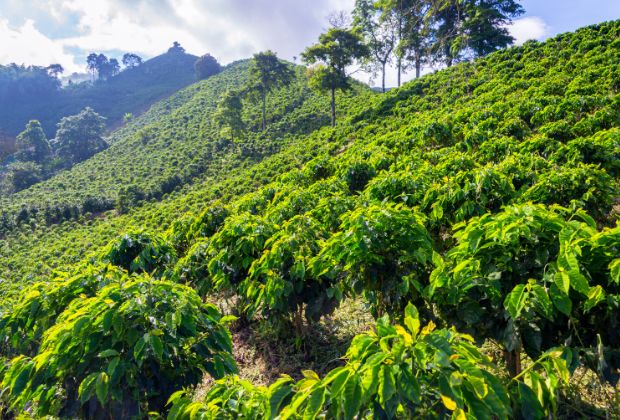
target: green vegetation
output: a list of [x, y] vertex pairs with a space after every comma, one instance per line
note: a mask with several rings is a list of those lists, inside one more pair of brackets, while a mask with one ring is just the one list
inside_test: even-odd
[[147, 110], [151, 105], [196, 81], [193, 65], [198, 57], [174, 50], [138, 64], [137, 58], [127, 57], [126, 69], [119, 73], [118, 63], [110, 68], [108, 59], [93, 63], [92, 71], [96, 73], [98, 67], [102, 70], [101, 79], [92, 84], [88, 83], [72, 84], [61, 89], [59, 81], [53, 67], [0, 66], [0, 102], [13, 104], [0, 114], [0, 133], [9, 136], [16, 136], [30, 120], [39, 120], [47, 136], [51, 138], [55, 133], [57, 123], [64, 117], [75, 114], [87, 106], [107, 118], [107, 128], [115, 128], [122, 124], [124, 114], [129, 112], [137, 115]]
[[205, 54], [197, 59], [194, 64], [194, 68], [196, 76], [199, 80], [205, 79], [218, 73], [221, 71], [221, 66], [214, 57], [209, 54]]
[[[46, 182], [12, 196], [6, 205], [0, 261], [4, 307], [0, 320], [2, 394], [0, 408], [6, 416], [27, 413], [88, 416], [91, 412], [120, 417], [154, 410], [172, 419], [302, 417], [549, 418], [574, 410], [585, 417], [617, 416], [617, 392], [601, 404], [571, 391], [571, 382], [579, 375], [591, 378], [590, 389], [608, 390], [618, 385], [620, 363], [617, 327], [620, 302], [620, 83], [620, 21], [593, 26], [540, 43], [532, 41], [416, 80], [381, 96], [359, 86], [338, 100], [340, 124], [329, 128], [331, 98], [313, 94], [301, 68], [290, 85], [273, 90], [267, 97], [267, 129], [262, 131], [263, 106], [242, 102], [243, 129], [230, 141], [222, 136], [212, 114], [222, 94], [243, 88], [250, 64], [242, 61], [170, 98], [117, 132], [109, 149]], [[298, 367], [301, 374], [261, 385], [239, 376], [232, 358], [231, 335], [223, 325], [230, 320], [203, 299], [238, 317], [232, 326], [235, 346], [244, 344], [240, 333], [254, 327], [273, 343], [285, 337], [302, 351], [336, 308], [361, 300], [377, 319], [373, 328], [354, 337], [342, 362], [326, 361], [318, 373]], [[124, 201], [123, 212], [89, 213], [88, 198]], [[214, 378], [203, 396], [193, 395], [202, 369]], [[62, 208], [45, 210], [52, 193], [56, 202], [77, 207], [64, 217]], [[324, 62], [333, 43], [310, 48]], [[357, 45], [359, 38], [347, 31], [345, 37]], [[335, 74], [342, 78], [344, 68], [334, 65]]]
[[39, 122], [35, 120], [31, 120], [26, 127], [26, 129], [18, 135], [16, 140], [17, 152], [17, 159], [23, 161], [32, 161], [40, 164], [45, 162], [51, 155], [51, 149], [50, 144], [43, 131]]
[[62, 118], [58, 125], [58, 129], [55, 140], [57, 144], [57, 151], [58, 157], [62, 159], [65, 165], [71, 166], [84, 160], [105, 149], [109, 146], [102, 137], [105, 119], [87, 107], [77, 115]]
[[26, 191], [6, 197], [0, 197], [1, 206], [10, 225], [18, 223], [21, 215], [40, 224], [56, 223], [88, 212], [95, 213], [111, 209], [121, 199], [126, 201], [126, 188], [133, 186], [133, 196], [142, 200], [158, 199], [187, 183], [231, 170], [237, 162], [257, 160], [276, 151], [289, 141], [283, 139], [308, 133], [324, 124], [323, 99], [312, 94], [306, 83], [301, 69], [297, 70], [295, 82], [269, 98], [270, 107], [268, 117], [271, 123], [266, 131], [259, 133], [261, 109], [250, 102], [243, 108], [243, 121], [234, 120], [236, 125], [242, 123], [248, 130], [235, 132], [244, 136], [231, 143], [229, 134], [223, 139], [216, 121], [210, 115], [216, 108], [222, 95], [234, 85], [243, 85], [249, 66], [249, 62], [239, 62], [229, 66], [226, 71], [186, 89], [155, 107], [107, 140], [112, 143], [109, 149], [78, 165]]
[[331, 96], [331, 125], [335, 128], [336, 120], [336, 90], [346, 91], [350, 89], [350, 80], [347, 76], [346, 69], [356, 61], [364, 58], [368, 53], [368, 49], [356, 31], [337, 28], [332, 28], [319, 37], [319, 43], [309, 47], [303, 52], [302, 57], [306, 63], [318, 65], [309, 71], [309, 77], [312, 88], [320, 92], [329, 92]]

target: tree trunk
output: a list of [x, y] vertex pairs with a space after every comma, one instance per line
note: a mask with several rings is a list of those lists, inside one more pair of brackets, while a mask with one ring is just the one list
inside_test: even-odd
[[419, 78], [421, 75], [421, 60], [419, 56], [420, 55], [416, 56], [415, 69], [416, 67], [416, 78]]
[[382, 91], [384, 94], [386, 90], [385, 87], [386, 69], [386, 68], [386, 62], [382, 63]]
[[266, 127], [266, 95], [263, 91], [262, 98], [262, 131], [265, 131]]
[[504, 350], [503, 354], [510, 377], [513, 378], [520, 374], [522, 370], [520, 357], [521, 353], [519, 350], [515, 350], [511, 351]]
[[[398, 4], [398, 11], [399, 15], [398, 20], [398, 43], [402, 42], [403, 36], [403, 5], [401, 0]], [[402, 57], [400, 51], [397, 58], [397, 86], [400, 87], [401, 85]]]
[[331, 91], [331, 126], [335, 128], [336, 122], [336, 113], [335, 94], [335, 88], [332, 88]]

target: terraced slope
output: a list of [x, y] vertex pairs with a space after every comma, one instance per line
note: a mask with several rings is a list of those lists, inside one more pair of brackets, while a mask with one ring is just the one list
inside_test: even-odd
[[[243, 138], [232, 143], [220, 135], [219, 129], [212, 123], [211, 115], [221, 94], [227, 90], [244, 86], [249, 61], [241, 61], [230, 65], [220, 74], [190, 86], [156, 105], [130, 124], [112, 134], [110, 148], [56, 176], [19, 193], [1, 199], [0, 228], [6, 237], [0, 243], [3, 248], [2, 258], [7, 258], [0, 278], [9, 290], [16, 278], [27, 279], [29, 273], [49, 273], [50, 267], [59, 267], [53, 256], [62, 254], [76, 262], [93, 242], [100, 245], [112, 237], [108, 234], [101, 238], [82, 230], [111, 224], [118, 229], [125, 221], [119, 222], [116, 209], [105, 215], [101, 213], [117, 207], [119, 192], [130, 190], [130, 206], [138, 206], [135, 211], [142, 214], [141, 205], [152, 210], [159, 200], [172, 203], [188, 191], [200, 191], [203, 185], [213, 185], [214, 180], [227, 179], [291, 144], [302, 142], [309, 133], [329, 123], [328, 99], [310, 92], [302, 69], [298, 69], [294, 84], [276, 92], [268, 98], [268, 126], [265, 132], [260, 131], [260, 109], [254, 104], [246, 103], [244, 119], [248, 126]], [[373, 95], [370, 90], [359, 85], [352, 95], [342, 96], [339, 112], [344, 116], [356, 108], [356, 97]], [[25, 249], [39, 250], [39, 262], [34, 272], [14, 259]], [[75, 235], [73, 240], [65, 242], [66, 235]], [[238, 185], [253, 184], [243, 179]]]

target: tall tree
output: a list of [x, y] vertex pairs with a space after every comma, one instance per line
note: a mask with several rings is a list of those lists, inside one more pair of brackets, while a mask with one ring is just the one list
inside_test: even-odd
[[214, 120], [220, 129], [226, 127], [230, 133], [231, 141], [234, 141], [235, 137], [238, 137], [245, 127], [242, 117], [243, 106], [239, 92], [233, 91], [227, 91], [218, 104], [216, 111], [214, 114]]
[[182, 54], [185, 53], [185, 50], [178, 41], [174, 41], [172, 47], [171, 46], [168, 50], [168, 53], [178, 54]]
[[266, 51], [254, 55], [252, 63], [249, 72], [249, 84], [250, 92], [254, 92], [260, 99], [262, 106], [262, 130], [266, 130], [266, 99], [268, 94], [276, 88], [289, 85], [294, 77], [294, 72], [288, 65], [277, 58], [276, 54], [271, 51]]
[[58, 64], [52, 64], [45, 68], [51, 77], [58, 78], [58, 76], [64, 72], [64, 69], [62, 65]]
[[97, 72], [98, 62], [98, 55], [95, 53], [90, 53], [87, 57], [87, 68], [91, 75], [91, 79], [93, 83], [94, 82], [96, 73]]
[[105, 80], [112, 76], [116, 75], [120, 70], [120, 66], [117, 59], [108, 59], [108, 57], [103, 54], [90, 53], [87, 58], [87, 67], [91, 74], [94, 82], [95, 73], [98, 79]]
[[431, 39], [432, 31], [431, 26], [432, 22], [429, 18], [429, 12], [432, 0], [384, 0], [380, 3], [385, 15], [391, 16], [397, 28], [397, 44], [394, 53], [396, 59], [396, 63], [398, 86], [400, 86], [402, 72], [409, 68], [414, 67], [416, 73], [416, 77], [420, 77], [422, 66], [428, 55], [428, 47]]
[[523, 8], [514, 0], [433, 0], [431, 12], [435, 28], [433, 51], [434, 58], [442, 61], [449, 67], [466, 52], [470, 52], [476, 57], [484, 55], [501, 48], [505, 48], [513, 42], [514, 38], [510, 35], [506, 26], [512, 19], [524, 13]]
[[363, 35], [365, 43], [370, 52], [367, 69], [374, 75], [377, 71], [381, 71], [382, 85], [382, 91], [385, 92], [385, 82], [386, 66], [390, 61], [397, 42], [397, 36], [398, 22], [394, 13], [385, 13], [380, 3], [373, 0], [356, 0], [355, 7], [353, 11], [353, 25]]
[[24, 131], [17, 136], [16, 143], [17, 151], [16, 158], [21, 161], [32, 161], [40, 164], [46, 161], [51, 155], [51, 149], [50, 144], [45, 134], [39, 121], [35, 120], [30, 120]]
[[122, 62], [125, 67], [128, 68], [132, 68], [140, 66], [142, 63], [142, 58], [139, 56], [135, 54], [131, 53], [125, 53], [122, 58]]
[[14, 193], [27, 188], [36, 183], [41, 181], [41, 166], [33, 162], [30, 161], [26, 162], [14, 162], [7, 167], [6, 176], [9, 188]]
[[325, 33], [320, 35], [318, 43], [307, 48], [302, 54], [302, 59], [309, 64], [321, 63], [309, 72], [311, 86], [320, 91], [327, 91], [331, 93], [331, 125], [335, 127], [336, 119], [336, 102], [335, 95], [337, 90], [345, 91], [351, 88], [345, 69], [357, 60], [363, 59], [369, 55], [369, 50], [364, 44], [361, 36], [354, 31], [338, 28], [331, 28]]
[[194, 68], [196, 76], [199, 80], [205, 79], [220, 72], [221, 72], [221, 66], [215, 58], [208, 53], [198, 58], [194, 64]]
[[108, 146], [102, 136], [105, 129], [105, 118], [96, 113], [93, 109], [87, 107], [78, 114], [62, 118], [58, 125], [59, 127], [56, 136], [57, 152], [59, 157], [63, 158], [66, 164], [74, 164], [82, 161], [107, 148]]
[[110, 77], [118, 75], [120, 71], [120, 65], [117, 59], [113, 58], [108, 61], [107, 67], [108, 73], [108, 77]]
[[475, 57], [483, 56], [512, 44], [516, 40], [510, 35], [507, 25], [515, 18], [523, 14], [524, 10], [518, 2], [513, 0], [478, 0], [467, 3], [467, 18], [464, 23], [465, 44], [473, 52]]

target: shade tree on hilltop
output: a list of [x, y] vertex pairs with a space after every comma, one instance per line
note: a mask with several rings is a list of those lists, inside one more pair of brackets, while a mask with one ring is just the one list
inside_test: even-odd
[[434, 27], [431, 51], [432, 58], [436, 61], [440, 61], [448, 67], [463, 57], [468, 52], [475, 57], [479, 57], [508, 46], [514, 42], [514, 38], [510, 34], [506, 26], [510, 23], [512, 18], [518, 17], [524, 13], [524, 9], [515, 0], [501, 0], [483, 1], [469, 0], [465, 1], [451, 0], [433, 0], [429, 11]]
[[302, 58], [307, 64], [319, 64], [310, 69], [308, 73], [311, 87], [322, 92], [330, 92], [331, 98], [331, 124], [334, 128], [336, 121], [336, 90], [347, 91], [351, 86], [346, 71], [348, 66], [354, 64], [356, 60], [361, 60], [368, 56], [369, 50], [358, 33], [352, 30], [332, 28], [320, 35], [318, 43], [307, 48], [302, 54]]
[[398, 25], [393, 14], [383, 13], [381, 4], [371, 0], [357, 0], [353, 12], [353, 26], [357, 28], [364, 38], [364, 41], [369, 50], [368, 58], [365, 69], [374, 75], [380, 71], [382, 84], [382, 92], [385, 92], [385, 87], [386, 67], [391, 61], [397, 42], [397, 31]]
[[128, 68], [132, 68], [140, 66], [143, 62], [141, 57], [135, 54], [131, 53], [125, 53], [122, 58], [122, 62], [125, 67]]
[[294, 77], [294, 72], [288, 65], [277, 58], [276, 54], [271, 51], [266, 51], [254, 55], [249, 72], [249, 88], [250, 98], [255, 98], [259, 99], [262, 105], [262, 130], [266, 130], [266, 99], [268, 94], [278, 87], [289, 85]]
[[218, 62], [212, 55], [208, 53], [198, 58], [194, 64], [194, 68], [196, 76], [199, 80], [205, 79], [220, 72], [221, 72], [221, 66]]

